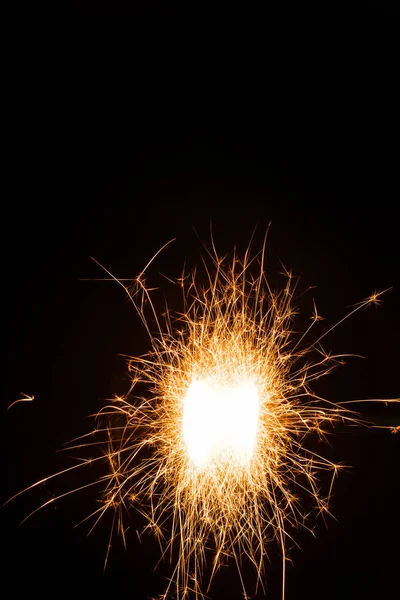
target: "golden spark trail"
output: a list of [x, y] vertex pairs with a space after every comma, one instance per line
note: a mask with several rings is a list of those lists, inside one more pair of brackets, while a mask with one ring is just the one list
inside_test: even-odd
[[[292, 330], [296, 309], [294, 305], [296, 282], [290, 272], [286, 272], [286, 285], [278, 292], [272, 291], [265, 276], [265, 240], [262, 251], [252, 258], [248, 249], [242, 261], [235, 255], [230, 262], [219, 257], [213, 243], [205, 261], [206, 285], [200, 284], [196, 271], [182, 274], [176, 283], [182, 290], [183, 310], [174, 315], [168, 307], [162, 316], [157, 312], [145, 281], [146, 268], [130, 286], [106, 272], [125, 289], [150, 337], [151, 349], [145, 356], [129, 359], [130, 389], [124, 397], [116, 397], [96, 415], [95, 441], [86, 443], [86, 435], [73, 441], [68, 449], [104, 444], [109, 470], [97, 483], [103, 484], [102, 504], [92, 515], [95, 525], [107, 511], [114, 511], [113, 526], [125, 539], [124, 512], [134, 507], [147, 518], [149, 528], [159, 541], [164, 556], [176, 557], [171, 578], [162, 599], [175, 590], [176, 598], [203, 598], [220, 566], [229, 559], [237, 565], [246, 599], [246, 584], [241, 577], [241, 564], [245, 559], [254, 565], [256, 584], [264, 587], [266, 554], [270, 544], [275, 541], [281, 550], [283, 577], [282, 594], [284, 598], [286, 549], [293, 527], [308, 526], [301, 499], [306, 494], [312, 497], [319, 513], [326, 515], [333, 483], [340, 467], [308, 448], [307, 440], [311, 433], [323, 438], [335, 423], [366, 424], [358, 414], [339, 403], [333, 403], [313, 393], [312, 383], [343, 362], [344, 355], [330, 355], [323, 350], [320, 342], [336, 325], [307, 344], [311, 332], [321, 319], [314, 304], [311, 324], [303, 335], [295, 335]], [[353, 308], [339, 323], [364, 307], [380, 301], [381, 293], [377, 292]], [[326, 495], [320, 492], [320, 475], [324, 471], [331, 473]], [[92, 458], [77, 466], [92, 463]]]
[[34, 399], [34, 395], [30, 396], [23, 393], [20, 394], [25, 397], [23, 397], [23, 398], [16, 400], [10, 404], [6, 410], [8, 411], [9, 410], [14, 406], [19, 403], [24, 402], [32, 402]]

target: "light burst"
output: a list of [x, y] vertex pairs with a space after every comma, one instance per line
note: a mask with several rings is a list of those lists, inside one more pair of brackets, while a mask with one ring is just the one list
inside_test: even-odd
[[[85, 447], [88, 434], [98, 436], [96, 445], [104, 448], [109, 472], [94, 483], [103, 485], [102, 504], [92, 515], [95, 525], [108, 510], [113, 512], [112, 532], [117, 529], [125, 541], [124, 513], [134, 507], [145, 516], [150, 529], [159, 541], [163, 556], [173, 556], [172, 576], [162, 598], [175, 591], [176, 598], [203, 598], [220, 566], [229, 560], [236, 564], [246, 598], [247, 586], [241, 576], [244, 559], [254, 565], [256, 585], [264, 586], [266, 557], [270, 544], [277, 543], [282, 556], [282, 598], [285, 594], [286, 549], [294, 527], [309, 527], [302, 499], [311, 495], [318, 513], [327, 514], [332, 485], [340, 467], [313, 450], [308, 441], [313, 434], [323, 438], [335, 423], [364, 424], [360, 416], [340, 403], [333, 403], [313, 393], [313, 383], [343, 361], [346, 355], [331, 355], [324, 351], [321, 341], [337, 324], [316, 337], [312, 332], [321, 318], [314, 303], [310, 325], [302, 335], [292, 331], [296, 310], [296, 280], [285, 270], [285, 285], [278, 291], [271, 290], [265, 274], [265, 240], [261, 252], [252, 258], [249, 248], [241, 261], [235, 254], [231, 260], [219, 256], [213, 244], [205, 259], [205, 285], [196, 271], [185, 273], [175, 282], [182, 290], [183, 310], [175, 314], [167, 307], [161, 316], [156, 309], [144, 277], [148, 267], [129, 285], [107, 273], [125, 289], [149, 335], [151, 349], [145, 356], [129, 359], [130, 388], [125, 396], [113, 398], [96, 416], [95, 430], [70, 444], [69, 449]], [[376, 292], [353, 308], [344, 318], [373, 303], [378, 303], [383, 292]], [[325, 494], [321, 492], [320, 477], [323, 471], [329, 472]], [[76, 469], [103, 457], [86, 459]]]

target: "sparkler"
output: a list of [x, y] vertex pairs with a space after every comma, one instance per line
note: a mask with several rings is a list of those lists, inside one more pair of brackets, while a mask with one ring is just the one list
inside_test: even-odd
[[[275, 539], [282, 553], [282, 599], [285, 595], [286, 549], [292, 527], [308, 526], [301, 500], [306, 493], [312, 497], [319, 512], [327, 514], [333, 482], [340, 467], [308, 447], [307, 438], [314, 433], [323, 438], [334, 423], [365, 424], [359, 415], [339, 403], [333, 403], [314, 394], [312, 383], [343, 362], [345, 355], [328, 355], [321, 345], [322, 339], [346, 318], [368, 305], [379, 303], [383, 292], [377, 292], [358, 304], [338, 323], [308, 343], [311, 332], [321, 319], [315, 305], [310, 327], [298, 337], [291, 331], [295, 315], [296, 281], [290, 272], [285, 271], [286, 285], [277, 293], [271, 289], [265, 275], [265, 239], [261, 252], [251, 257], [249, 248], [241, 261], [236, 255], [229, 261], [219, 256], [213, 243], [205, 261], [206, 285], [199, 286], [197, 272], [185, 273], [175, 282], [182, 290], [183, 310], [174, 315], [168, 307], [161, 316], [155, 307], [144, 276], [152, 260], [130, 285], [106, 272], [125, 289], [149, 335], [151, 350], [145, 356], [129, 359], [130, 389], [125, 396], [115, 398], [97, 413], [95, 431], [72, 442], [68, 449], [85, 447], [87, 436], [95, 434], [100, 437], [96, 445], [104, 444], [109, 470], [102, 478], [88, 485], [103, 484], [102, 504], [92, 515], [95, 526], [108, 510], [114, 513], [112, 531], [119, 531], [125, 543], [124, 512], [134, 506], [146, 517], [149, 528], [159, 541], [163, 556], [177, 554], [171, 578], [162, 598], [166, 598], [175, 588], [177, 598], [203, 598], [220, 566], [229, 558], [236, 563], [246, 599], [246, 586], [241, 574], [243, 558], [254, 564], [256, 585], [264, 586], [265, 560], [269, 544]], [[320, 492], [319, 476], [324, 470], [331, 474], [326, 495]], [[105, 460], [103, 456], [72, 466], [69, 471], [97, 460]], [[208, 583], [202, 580], [208, 565]]]

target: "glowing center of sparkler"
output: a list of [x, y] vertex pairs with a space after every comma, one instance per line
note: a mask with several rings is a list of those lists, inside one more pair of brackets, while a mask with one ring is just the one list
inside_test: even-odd
[[196, 466], [204, 466], [214, 459], [232, 461], [243, 466], [248, 462], [252, 455], [255, 446], [259, 411], [259, 400], [256, 386], [250, 380], [235, 387], [218, 386], [205, 380], [195, 381], [190, 384], [184, 400], [183, 433], [189, 455]]

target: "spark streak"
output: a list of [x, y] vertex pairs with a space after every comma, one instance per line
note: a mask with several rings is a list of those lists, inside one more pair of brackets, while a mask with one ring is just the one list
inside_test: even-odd
[[20, 394], [25, 397], [16, 400], [10, 404], [6, 410], [8, 411], [9, 410], [15, 405], [18, 403], [23, 402], [32, 402], [34, 399], [34, 395], [30, 396], [23, 393]]

